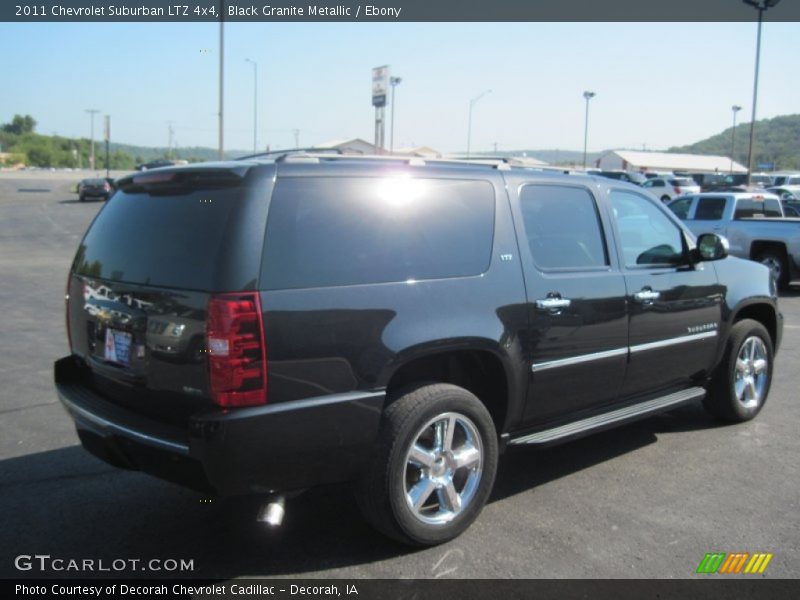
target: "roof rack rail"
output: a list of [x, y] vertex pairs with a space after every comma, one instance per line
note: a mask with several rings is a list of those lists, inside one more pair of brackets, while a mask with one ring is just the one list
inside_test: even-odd
[[312, 152], [317, 153], [323, 153], [327, 152], [334, 153], [339, 155], [343, 154], [343, 150], [336, 148], [316, 148], [310, 147], [308, 148], [298, 148], [286, 149], [267, 151], [239, 157], [233, 160], [245, 160], [262, 157], [268, 157], [277, 156], [275, 160], [279, 160], [293, 154], [300, 153], [308, 153]]

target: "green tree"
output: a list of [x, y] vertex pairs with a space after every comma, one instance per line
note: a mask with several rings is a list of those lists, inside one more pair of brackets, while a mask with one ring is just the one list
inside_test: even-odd
[[3, 125], [2, 129], [6, 132], [19, 135], [33, 132], [37, 124], [31, 115], [22, 115], [16, 114], [12, 119], [11, 123]]

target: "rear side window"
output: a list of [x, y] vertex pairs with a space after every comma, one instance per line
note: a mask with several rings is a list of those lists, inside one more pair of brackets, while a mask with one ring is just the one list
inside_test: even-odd
[[490, 264], [494, 226], [495, 197], [493, 185], [486, 181], [397, 177], [375, 178], [300, 178], [278, 178], [270, 206], [262, 270], [261, 288], [266, 289], [306, 288], [472, 276], [482, 274]]
[[586, 189], [572, 187], [545, 185], [525, 185], [520, 192], [520, 205], [529, 248], [535, 264], [542, 269], [581, 269], [601, 267], [609, 264], [599, 217], [594, 199]]
[[182, 190], [178, 193], [148, 193], [136, 187], [129, 192], [119, 189], [98, 215], [79, 248], [74, 265], [75, 270], [78, 274], [115, 281], [182, 289], [207, 290], [211, 288], [217, 256], [223, 242], [226, 223], [233, 208], [245, 191], [239, 185], [221, 189]]
[[721, 220], [723, 216], [726, 203], [725, 197], [705, 197], [699, 199], [695, 213], [694, 220]]
[[674, 186], [682, 187], [691, 186], [695, 186], [696, 184], [694, 180], [689, 178], [678, 178], [670, 180], [670, 184]]
[[738, 200], [736, 204], [735, 219], [750, 218], [778, 218], [782, 216], [779, 201], [772, 199], [745, 199]]

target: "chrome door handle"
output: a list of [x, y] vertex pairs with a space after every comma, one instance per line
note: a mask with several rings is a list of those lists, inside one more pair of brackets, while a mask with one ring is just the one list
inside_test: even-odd
[[544, 299], [537, 299], [535, 302], [537, 308], [544, 310], [554, 311], [563, 309], [569, 307], [571, 303], [570, 299], [558, 297], [549, 297]]
[[634, 299], [640, 302], [652, 302], [660, 297], [660, 292], [654, 291], [650, 289], [644, 289], [634, 294]]

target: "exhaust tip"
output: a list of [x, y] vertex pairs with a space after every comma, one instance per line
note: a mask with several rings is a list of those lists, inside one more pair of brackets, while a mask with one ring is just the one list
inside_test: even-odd
[[265, 524], [271, 527], [278, 527], [282, 524], [285, 514], [285, 499], [283, 496], [279, 496], [264, 504], [260, 507], [257, 517], [257, 521]]

